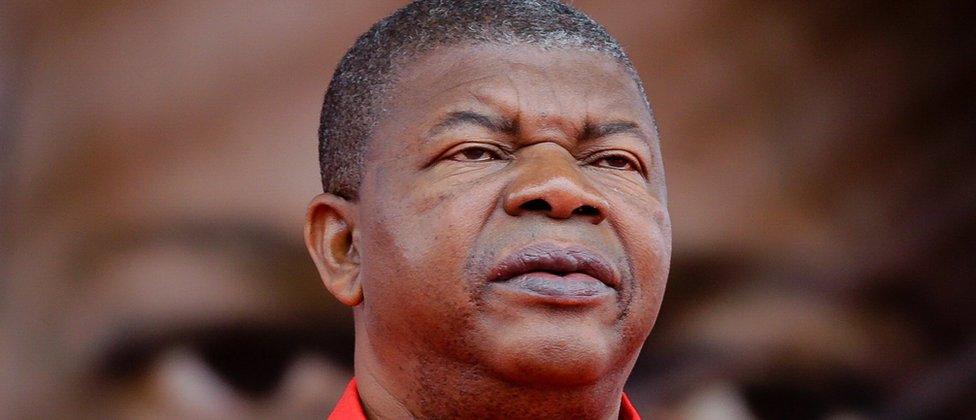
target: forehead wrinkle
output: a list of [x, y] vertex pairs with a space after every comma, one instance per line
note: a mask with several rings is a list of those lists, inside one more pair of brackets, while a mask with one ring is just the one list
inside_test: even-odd
[[[394, 101], [401, 99], [415, 105], [429, 105], [435, 102], [443, 96], [450, 96], [453, 91], [466, 85], [476, 84], [483, 85], [487, 81], [497, 78], [497, 74], [469, 70], [473, 65], [478, 65], [478, 59], [472, 52], [465, 52], [462, 46], [438, 48], [424, 53], [411, 62], [401, 64], [398, 71], [399, 75], [391, 81], [388, 93], [383, 96], [385, 101]], [[462, 58], [445, 63], [444, 55], [453, 51], [462, 51]], [[430, 71], [430, 66], [437, 62], [435, 71]], [[442, 87], [444, 80], [455, 80]], [[482, 70], [483, 66], [475, 66], [475, 69]], [[469, 77], [452, 77], [457, 75]]]
[[487, 76], [482, 76], [471, 79], [462, 80], [445, 87], [439, 89], [434, 93], [430, 95], [428, 99], [422, 103], [428, 104], [445, 95], [450, 95], [455, 90], [468, 84], [477, 83], [494, 78], [494, 75], [485, 75]]
[[[640, 101], [637, 109], [627, 107], [632, 111], [636, 111], [637, 115], [628, 115], [632, 112], [618, 110], [614, 105], [631, 103], [632, 98], [628, 96], [617, 98], [608, 97], [602, 94], [607, 90], [593, 85], [586, 90], [587, 105], [586, 110], [586, 121], [580, 136], [580, 141], [593, 140], [618, 134], [629, 134], [640, 139], [649, 149], [652, 153], [657, 144], [656, 129], [652, 115], [646, 115], [649, 125], [642, 123], [645, 119], [644, 112], [648, 110], [644, 101]], [[606, 117], [600, 115], [611, 115]]]
[[[555, 128], [560, 133], [559, 137], [574, 138], [582, 131], [583, 121], [578, 123], [574, 122], [572, 117], [565, 118], [558, 107], [554, 113], [546, 111], [539, 113], [532, 112], [536, 108], [525, 99], [533, 97], [525, 94], [526, 88], [512, 79], [512, 73], [508, 72], [504, 77], [508, 82], [508, 89], [497, 89], [484, 93], [471, 92], [472, 97], [491, 109], [496, 110], [510, 122], [511, 126], [506, 132], [521, 138], [536, 138]], [[552, 83], [549, 84], [548, 100], [558, 102], [557, 107], [561, 105]], [[508, 98], [494, 93], [505, 90], [510, 91], [515, 98]], [[509, 67], [513, 68], [515, 63], [508, 63]]]
[[502, 133], [508, 135], [515, 135], [519, 129], [517, 121], [510, 111], [512, 107], [501, 102], [494, 100], [487, 94], [476, 93], [473, 88], [466, 88], [467, 97], [474, 101], [459, 101], [443, 110], [435, 112], [434, 123], [425, 133], [425, 138], [429, 140], [441, 133], [452, 128], [466, 125], [481, 127], [493, 132]]
[[[427, 134], [432, 136], [444, 129], [462, 124], [471, 124], [484, 127], [492, 131], [524, 137], [552, 136], [551, 130], [558, 130], [558, 136], [583, 142], [619, 134], [628, 134], [640, 139], [649, 146], [653, 146], [653, 138], [634, 119], [627, 117], [609, 119], [601, 115], [611, 111], [604, 106], [617, 101], [601, 97], [604, 90], [598, 86], [591, 86], [581, 92], [573, 89], [567, 94], [583, 94], [582, 101], [588, 103], [581, 111], [584, 116], [568, 115], [570, 110], [563, 106], [567, 102], [557, 90], [551, 73], [538, 71], [534, 67], [517, 62], [503, 61], [498, 63], [510, 70], [501, 75], [495, 74], [485, 75], [458, 82], [441, 91], [445, 93], [470, 83], [494, 79], [497, 83], [482, 84], [466, 88], [468, 96], [483, 106], [466, 107], [462, 106], [451, 109]], [[525, 82], [520, 83], [512, 76], [515, 72], [532, 74], [537, 81], [540, 72], [548, 86], [540, 89], [537, 85], [527, 86]], [[541, 103], [547, 103], [552, 106], [534, 106], [528, 101], [534, 96], [541, 96]], [[526, 88], [535, 90], [539, 95], [525, 95]], [[532, 112], [537, 108], [545, 109], [540, 113]]]
[[546, 112], [535, 113], [531, 111], [521, 111], [520, 129], [519, 136], [525, 140], [532, 142], [542, 140], [577, 140], [581, 139], [581, 135], [584, 131], [585, 123], [585, 118], [580, 116], [558, 113], [551, 114]]
[[[487, 93], [480, 93], [469, 89], [469, 95], [482, 105], [491, 111], [496, 112], [502, 117], [512, 121], [516, 129], [519, 121], [519, 107], [516, 100], [515, 105], [503, 98]], [[498, 91], [501, 89], [493, 89], [493, 91]]]
[[[405, 91], [401, 91], [399, 96], [402, 96], [415, 106], [418, 105], [430, 105], [442, 97], [449, 96], [455, 90], [469, 84], [482, 82], [497, 77], [494, 75], [483, 75], [474, 78], [461, 80], [444, 87], [439, 87], [438, 81], [443, 79], [443, 77], [436, 78], [429, 84], [430, 88], [413, 88]], [[388, 95], [388, 99], [394, 99], [394, 95]], [[471, 88], [466, 88], [470, 92]], [[426, 92], [432, 92], [427, 95]], [[402, 81], [397, 83], [404, 83]]]
[[[520, 131], [520, 126], [524, 127], [528, 124], [522, 124], [514, 117], [508, 117], [512, 112], [505, 112], [507, 105], [497, 104], [489, 96], [468, 92], [488, 109], [486, 110], [476, 109], [480, 107], [461, 106], [445, 112], [427, 132], [427, 137], [433, 137], [444, 131], [458, 126], [469, 125], [481, 127], [493, 132], [509, 135], [524, 135], [526, 130]], [[555, 124], [557, 130], [567, 139], [574, 139], [581, 143], [589, 142], [620, 134], [628, 134], [639, 139], [648, 147], [653, 147], [653, 140], [642, 128], [640, 124], [632, 120], [623, 118], [613, 119], [603, 122], [589, 114], [581, 123], [577, 124], [573, 118], [565, 118], [543, 114], [535, 119], [540, 127], [531, 129], [534, 133], [550, 131]]]

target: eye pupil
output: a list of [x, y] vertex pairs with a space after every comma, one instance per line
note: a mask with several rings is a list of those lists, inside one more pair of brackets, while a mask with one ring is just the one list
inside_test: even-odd
[[481, 160], [487, 157], [487, 152], [482, 149], [467, 149], [462, 152], [466, 159], [474, 160]]
[[612, 156], [604, 158], [605, 164], [611, 167], [618, 168], [624, 168], [631, 164], [628, 159], [618, 156]]

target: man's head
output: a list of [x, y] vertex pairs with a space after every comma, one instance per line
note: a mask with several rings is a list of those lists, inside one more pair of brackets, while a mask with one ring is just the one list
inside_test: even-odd
[[[460, 405], [507, 410], [530, 389], [577, 398], [577, 410], [597, 409], [584, 396], [619, 392], [657, 315], [668, 273], [671, 234], [657, 132], [641, 86], [624, 54], [605, 31], [582, 14], [556, 2], [538, 0], [457, 2], [417, 1], [376, 25], [347, 55], [331, 84], [323, 113], [323, 179], [327, 193], [315, 198], [309, 208], [305, 239], [327, 287], [340, 301], [355, 307], [358, 379], [373, 382], [412, 413], [442, 414]], [[452, 389], [431, 400], [433, 387]], [[370, 391], [361, 389], [368, 404]]]
[[643, 86], [629, 59], [618, 43], [604, 28], [584, 14], [557, 1], [545, 0], [525, 0], [465, 1], [436, 0], [415, 2], [379, 22], [361, 36], [343, 58], [335, 72], [324, 101], [319, 130], [319, 155], [324, 191], [351, 199], [357, 198], [362, 175], [363, 157], [368, 142], [372, 139], [377, 121], [390, 104], [384, 102], [386, 91], [409, 63], [436, 49], [450, 46], [484, 44], [505, 45], [531, 45], [546, 49], [571, 49], [602, 53], [616, 61], [630, 73], [643, 95]]

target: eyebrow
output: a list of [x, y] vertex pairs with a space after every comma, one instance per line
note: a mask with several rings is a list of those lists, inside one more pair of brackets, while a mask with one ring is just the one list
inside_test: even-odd
[[[512, 119], [501, 117], [494, 117], [473, 111], [456, 111], [448, 114], [428, 131], [428, 136], [433, 136], [445, 130], [462, 125], [473, 125], [482, 127], [494, 132], [515, 135], [518, 130], [517, 122]], [[604, 123], [597, 123], [587, 122], [584, 126], [580, 137], [582, 141], [592, 140], [617, 134], [630, 134], [649, 142], [648, 137], [636, 122], [622, 120], [617, 120]]]
[[517, 124], [515, 120], [501, 117], [493, 117], [472, 111], [456, 111], [449, 114], [431, 128], [428, 132], [428, 136], [432, 136], [447, 129], [463, 125], [472, 125], [484, 127], [490, 131], [514, 135], [517, 131]]
[[648, 140], [647, 135], [642, 131], [637, 123], [630, 121], [618, 120], [604, 123], [595, 123], [587, 122], [584, 127], [581, 137], [582, 140], [591, 140], [618, 134], [631, 134], [646, 141]]

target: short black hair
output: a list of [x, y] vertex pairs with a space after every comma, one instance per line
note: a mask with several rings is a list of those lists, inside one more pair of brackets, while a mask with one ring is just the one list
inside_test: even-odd
[[339, 63], [325, 96], [319, 128], [319, 154], [321, 177], [324, 191], [352, 200], [357, 200], [366, 146], [372, 135], [381, 111], [383, 95], [405, 63], [438, 48], [467, 44], [526, 44], [549, 48], [569, 48], [602, 53], [619, 62], [633, 78], [643, 95], [643, 87], [631, 62], [618, 43], [604, 28], [582, 12], [555, 0], [417, 0], [378, 22], [360, 37]]

